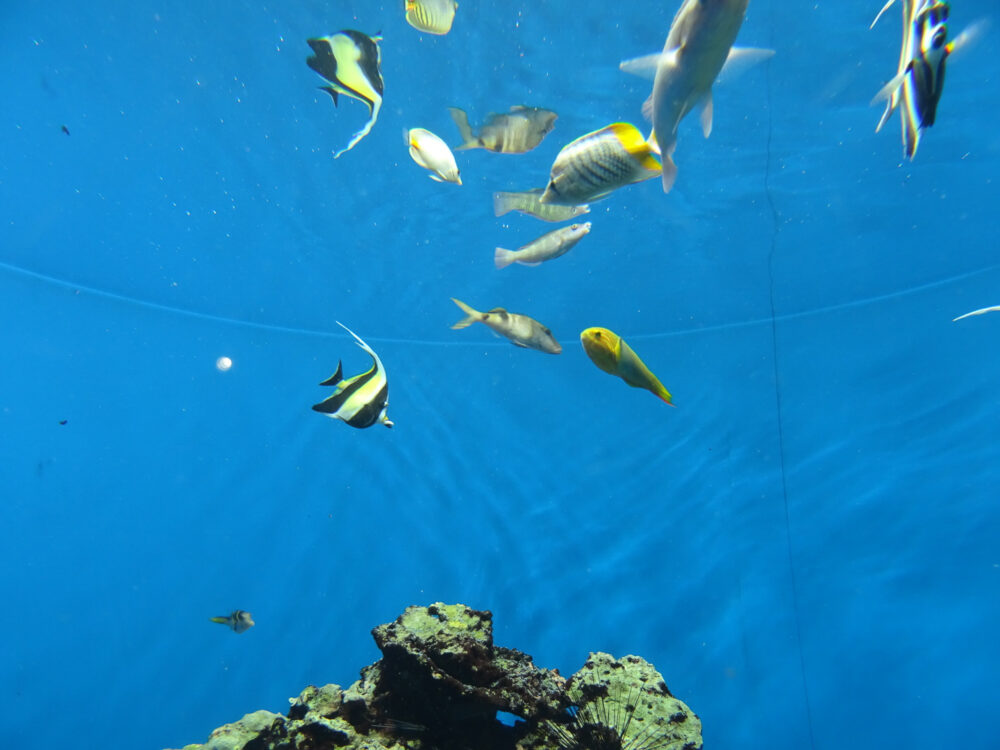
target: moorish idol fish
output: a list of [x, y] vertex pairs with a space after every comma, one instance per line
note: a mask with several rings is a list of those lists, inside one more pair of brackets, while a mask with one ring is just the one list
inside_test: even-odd
[[334, 159], [352, 148], [369, 133], [376, 121], [381, 107], [384, 86], [380, 68], [381, 52], [378, 44], [381, 40], [381, 36], [370, 37], [356, 30], [344, 30], [327, 37], [307, 39], [307, 42], [314, 52], [313, 56], [307, 58], [307, 65], [331, 84], [319, 87], [330, 94], [336, 107], [338, 103], [338, 94], [342, 94], [359, 100], [369, 106], [370, 116], [364, 127], [353, 136], [346, 147], [334, 153]]
[[251, 627], [255, 625], [250, 613], [242, 610], [236, 610], [227, 616], [220, 616], [210, 618], [212, 622], [225, 625], [238, 634], [245, 632]]
[[774, 55], [772, 50], [738, 49], [732, 46], [743, 21], [749, 0], [684, 0], [671, 24], [662, 53], [624, 61], [619, 65], [623, 71], [646, 76], [653, 74], [652, 93], [643, 106], [643, 113], [652, 119], [653, 128], [648, 140], [656, 146], [663, 160], [662, 181], [664, 192], [669, 192], [676, 178], [677, 168], [672, 158], [676, 145], [678, 126], [682, 119], [696, 107], [701, 107], [701, 125], [706, 139], [711, 133], [713, 117], [712, 86], [724, 66], [728, 68], [758, 61]]
[[653, 178], [661, 173], [661, 165], [648, 143], [635, 126], [623, 122], [613, 124], [580, 137], [570, 143], [559, 152], [551, 168], [549, 183], [539, 200], [543, 204], [554, 204], [575, 206], [606, 197], [614, 190], [629, 184]]
[[[946, 59], [958, 48], [969, 41], [980, 27], [974, 26], [949, 43], [947, 22], [950, 8], [948, 3], [931, 0], [902, 0], [903, 35], [897, 74], [874, 98], [873, 102], [886, 100], [886, 107], [875, 131], [880, 130], [900, 103], [902, 140], [905, 158], [912, 160], [915, 156], [923, 129], [934, 125], [937, 107], [943, 92]], [[872, 23], [872, 28], [895, 0], [889, 0]]]
[[391, 428], [394, 423], [387, 418], [388, 394], [388, 386], [386, 372], [377, 354], [358, 336], [338, 321], [338, 325], [344, 328], [355, 340], [358, 346], [365, 350], [374, 360], [371, 370], [344, 380], [342, 370], [342, 362], [338, 362], [337, 371], [320, 386], [337, 386], [334, 394], [320, 403], [313, 405], [312, 409], [335, 419], [339, 419], [356, 428], [366, 428], [379, 423]]
[[619, 377], [631, 386], [648, 390], [672, 407], [672, 397], [669, 392], [622, 338], [606, 328], [593, 327], [584, 330], [580, 336], [582, 345], [587, 355], [601, 370]]
[[458, 299], [451, 299], [467, 316], [450, 327], [454, 329], [463, 329], [477, 322], [481, 322], [498, 334], [508, 338], [515, 346], [534, 349], [553, 354], [559, 354], [562, 350], [561, 346], [555, 339], [550, 329], [529, 316], [509, 312], [502, 308], [495, 308], [487, 312], [477, 311]]

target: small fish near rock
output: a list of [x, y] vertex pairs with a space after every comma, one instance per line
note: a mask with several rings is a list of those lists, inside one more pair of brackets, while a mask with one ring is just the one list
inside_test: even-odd
[[534, 349], [551, 354], [560, 354], [563, 348], [555, 339], [550, 329], [528, 316], [509, 312], [502, 308], [495, 308], [487, 312], [477, 311], [456, 298], [451, 299], [467, 316], [450, 327], [454, 329], [463, 329], [477, 322], [482, 322], [496, 333], [509, 339], [515, 346]]
[[355, 428], [366, 428], [379, 423], [391, 428], [395, 424], [387, 418], [388, 398], [388, 385], [386, 372], [379, 357], [365, 342], [346, 326], [338, 322], [355, 340], [358, 346], [365, 350], [373, 359], [373, 366], [367, 371], [347, 379], [343, 379], [342, 362], [338, 362], [337, 371], [330, 377], [319, 385], [336, 387], [334, 394], [318, 404], [313, 405], [312, 409], [331, 418], [338, 419]]
[[458, 6], [456, 0], [404, 0], [405, 19], [408, 24], [419, 31], [437, 35], [446, 35], [451, 29]]
[[540, 108], [518, 105], [511, 107], [510, 112], [505, 114], [491, 113], [478, 132], [474, 132], [469, 124], [467, 113], [460, 108], [450, 107], [449, 110], [464, 142], [456, 150], [461, 150], [481, 148], [498, 153], [517, 154], [526, 153], [539, 145], [545, 136], [551, 131], [558, 116], [555, 112]]
[[380, 68], [381, 52], [379, 45], [382, 36], [369, 36], [357, 30], [344, 30], [326, 37], [312, 38], [306, 41], [315, 53], [306, 60], [308, 65], [329, 83], [318, 88], [328, 92], [337, 107], [340, 94], [359, 100], [369, 107], [369, 119], [361, 130], [354, 134], [346, 147], [334, 153], [334, 158], [338, 158], [352, 148], [369, 133], [377, 120], [382, 103], [384, 85]]
[[601, 370], [621, 378], [630, 386], [648, 390], [669, 405], [674, 406], [670, 393], [621, 337], [606, 328], [592, 327], [581, 332], [581, 343], [587, 355]]
[[245, 632], [255, 625], [251, 615], [249, 612], [237, 609], [227, 616], [219, 616], [210, 618], [212, 622], [225, 625], [238, 634]]
[[433, 180], [440, 182], [448, 182], [459, 185], [462, 183], [454, 155], [446, 143], [437, 135], [423, 128], [412, 128], [404, 132], [404, 137], [409, 149], [410, 156], [418, 165], [433, 173], [428, 176]]

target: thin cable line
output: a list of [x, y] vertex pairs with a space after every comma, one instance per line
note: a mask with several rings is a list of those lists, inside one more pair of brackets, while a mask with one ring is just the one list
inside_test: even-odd
[[[771, 185], [773, 118], [771, 80], [771, 62], [767, 61], [765, 71], [768, 120], [766, 150], [767, 154], [764, 181], [765, 192], [772, 219], [772, 233], [767, 262], [768, 267], [771, 339], [772, 343], [772, 356], [781, 476], [781, 483], [786, 531], [786, 546], [792, 593], [793, 609], [801, 677], [811, 749], [815, 747], [810, 696], [806, 676], [800, 613], [798, 599], [798, 586], [795, 571], [791, 537], [787, 482], [785, 462], [785, 446], [783, 426], [783, 406], [777, 335], [777, 317], [775, 309], [774, 262], [780, 228], [778, 211], [774, 201]], [[771, 11], [771, 45], [773, 49], [773, 5]]]

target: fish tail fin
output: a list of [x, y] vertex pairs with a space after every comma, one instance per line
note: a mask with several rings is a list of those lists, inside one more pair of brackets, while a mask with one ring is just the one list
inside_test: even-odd
[[481, 313], [472, 308], [456, 298], [450, 298], [467, 316], [450, 327], [456, 330], [465, 328], [479, 320]]
[[463, 143], [456, 150], [478, 147], [479, 143], [477, 138], [473, 133], [469, 124], [467, 113], [462, 109], [455, 107], [449, 107], [449, 111], [454, 122], [460, 133]]
[[501, 269], [506, 267], [515, 262], [515, 252], [501, 247], [496, 247], [495, 249], [494, 262], [497, 269]]
[[495, 192], [493, 195], [493, 205], [495, 217], [499, 217], [515, 209], [514, 200], [510, 193], [502, 192]]
[[210, 620], [211, 622], [221, 624], [229, 624], [229, 617], [211, 617]]

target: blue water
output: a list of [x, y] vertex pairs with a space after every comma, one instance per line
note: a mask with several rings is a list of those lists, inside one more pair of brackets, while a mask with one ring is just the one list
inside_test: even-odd
[[[0, 696], [4, 748], [162, 748], [203, 741], [214, 727], [261, 707], [281, 712], [306, 683], [351, 683], [378, 654], [368, 631], [411, 605], [453, 600], [494, 611], [497, 643], [530, 652], [538, 665], [573, 673], [593, 650], [644, 655], [703, 719], [706, 748], [1000, 748], [994, 677], [1000, 666], [1000, 312], [952, 323], [958, 314], [1000, 303], [1000, 86], [997, 27], [952, 60], [938, 118], [912, 163], [902, 164], [897, 118], [875, 135], [880, 110], [867, 102], [896, 69], [899, 9], [868, 31], [880, 3], [752, 1], [739, 43], [776, 49], [775, 58], [716, 88], [714, 133], [704, 141], [694, 117], [681, 124], [676, 189], [666, 197], [656, 180], [627, 188], [592, 206], [593, 231], [567, 256], [537, 268], [493, 269], [493, 246], [517, 247], [553, 227], [517, 214], [493, 218], [491, 192], [541, 186], [561, 145], [618, 119], [639, 123], [649, 83], [618, 72], [618, 60], [659, 50], [678, 3], [462, 2], [449, 36], [425, 36], [406, 25], [398, 3], [87, 3], [33, 0], [0, 10], [0, 325], [0, 477], [3, 489]], [[457, 142], [446, 106], [465, 107], [474, 122], [519, 102], [558, 110], [556, 129], [528, 155], [458, 152], [464, 186], [434, 184], [408, 157], [400, 132], [421, 125]], [[345, 98], [336, 110], [305, 63], [307, 38], [346, 28], [383, 33], [384, 110], [370, 136], [336, 162], [330, 157], [365, 120], [365, 107]], [[370, 362], [334, 322], [346, 322], [379, 352], [390, 376], [392, 429], [355, 430], [310, 411], [339, 358], [351, 374]], [[676, 410], [596, 369], [575, 340], [591, 324], [619, 331], [674, 393]], [[559, 357], [514, 348], [479, 326], [455, 332], [452, 297], [529, 314], [550, 326], [565, 348]], [[953, 3], [954, 31], [997, 12], [993, 0]], [[241, 607], [258, 625], [239, 637], [207, 620]]]

